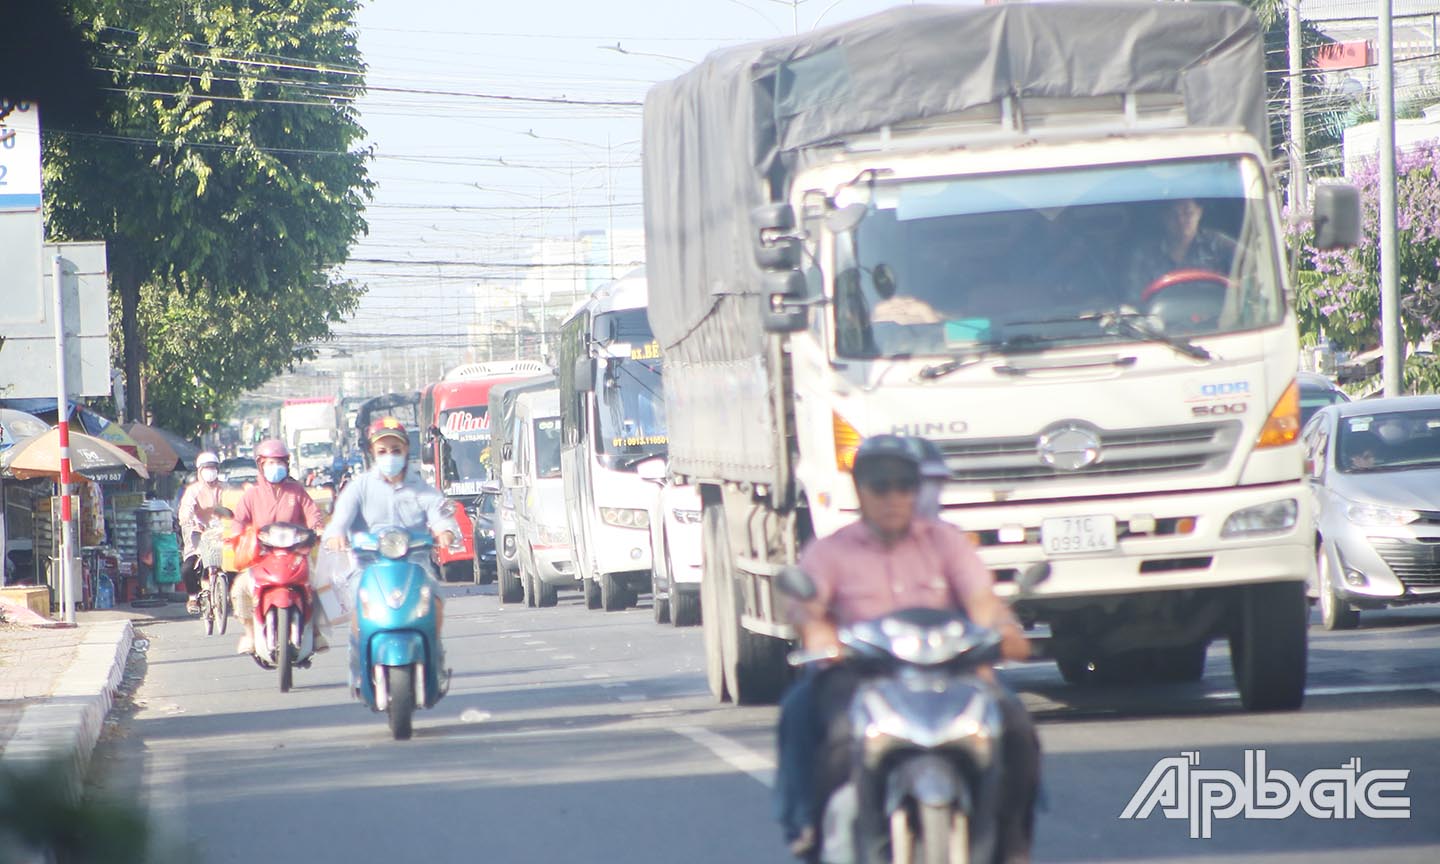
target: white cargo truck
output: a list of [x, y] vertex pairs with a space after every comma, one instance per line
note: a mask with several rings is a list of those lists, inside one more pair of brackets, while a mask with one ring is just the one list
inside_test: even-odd
[[[646, 98], [644, 160], [649, 317], [665, 363], [669, 472], [701, 489], [705, 555], [701, 597], [709, 684], [716, 697], [751, 703], [775, 698], [786, 679], [787, 628], [771, 580], [812, 539], [858, 518], [849, 465], [862, 438], [887, 431], [928, 437], [942, 449], [950, 471], [941, 515], [973, 534], [1003, 593], [1025, 565], [1049, 559], [1054, 576], [1017, 608], [1068, 681], [1198, 679], [1211, 641], [1228, 638], [1240, 700], [1252, 710], [1300, 706], [1306, 673], [1307, 581], [1315, 553], [1298, 444], [1297, 323], [1290, 298], [1266, 115], [1262, 32], [1251, 12], [1232, 4], [1053, 3], [975, 7], [906, 7], [816, 33], [722, 51]], [[1358, 200], [1350, 187], [1320, 187], [1315, 203], [1319, 244], [1342, 246], [1358, 235]]]

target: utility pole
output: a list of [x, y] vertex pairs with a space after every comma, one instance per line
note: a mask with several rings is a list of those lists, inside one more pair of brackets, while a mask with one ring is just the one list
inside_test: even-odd
[[1383, 364], [1382, 377], [1385, 397], [1403, 395], [1403, 368], [1405, 353], [1400, 317], [1398, 277], [1396, 161], [1395, 138], [1393, 17], [1392, 0], [1379, 0], [1379, 106], [1381, 141], [1379, 157], [1380, 259]]
[[1308, 212], [1308, 174], [1305, 161], [1307, 149], [1305, 132], [1303, 62], [1301, 35], [1300, 0], [1287, 0], [1289, 73], [1288, 81], [1290, 124], [1289, 161], [1290, 166], [1289, 193], [1290, 213], [1295, 214]]

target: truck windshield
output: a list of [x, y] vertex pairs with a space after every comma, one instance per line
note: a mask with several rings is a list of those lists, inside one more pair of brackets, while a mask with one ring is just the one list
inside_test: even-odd
[[482, 484], [489, 479], [488, 454], [491, 438], [487, 406], [472, 406], [440, 413], [438, 425], [441, 435], [441, 469], [439, 473], [439, 484], [441, 491], [451, 495], [477, 494]]
[[1014, 352], [1066, 346], [1132, 342], [1154, 335], [1187, 339], [1279, 325], [1285, 310], [1260, 167], [1248, 157], [1223, 158], [883, 183], [866, 190], [865, 216], [854, 230], [837, 235], [833, 307], [837, 354], [861, 358], [950, 355], [980, 351]]
[[334, 447], [331, 442], [314, 442], [302, 443], [300, 447], [300, 458], [331, 457], [334, 453]]
[[603, 463], [614, 469], [629, 470], [641, 461], [665, 453], [668, 442], [658, 346], [652, 342], [647, 346], [634, 346], [630, 358], [601, 360], [602, 373], [596, 389], [596, 406], [598, 417], [597, 451]]
[[536, 474], [539, 479], [561, 477], [561, 439], [562, 422], [560, 417], [551, 417], [534, 420], [534, 435], [536, 455]]

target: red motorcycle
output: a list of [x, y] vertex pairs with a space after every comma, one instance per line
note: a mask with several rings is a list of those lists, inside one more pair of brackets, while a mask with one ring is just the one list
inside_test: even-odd
[[280, 692], [289, 692], [294, 667], [307, 668], [314, 649], [312, 621], [315, 599], [310, 583], [309, 552], [316, 540], [315, 533], [302, 526], [288, 523], [273, 523], [258, 531], [259, 550], [250, 570], [256, 596], [254, 608], [255, 639], [254, 657], [262, 667], [279, 669]]

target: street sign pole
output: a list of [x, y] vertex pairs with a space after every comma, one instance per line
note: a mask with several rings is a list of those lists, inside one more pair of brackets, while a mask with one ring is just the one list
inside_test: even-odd
[[1401, 328], [1398, 279], [1398, 261], [1393, 32], [1392, 0], [1379, 0], [1379, 108], [1380, 132], [1379, 171], [1381, 328], [1381, 341], [1383, 352], [1382, 378], [1384, 395], [1388, 397], [1403, 395], [1403, 366], [1405, 358], [1405, 345]]
[[59, 566], [63, 618], [68, 623], [75, 624], [80, 585], [75, 549], [75, 528], [72, 498], [72, 483], [69, 441], [69, 401], [66, 359], [64, 304], [64, 259], [58, 254], [52, 257], [53, 311], [55, 326], [58, 431], [59, 439], [62, 539]]

